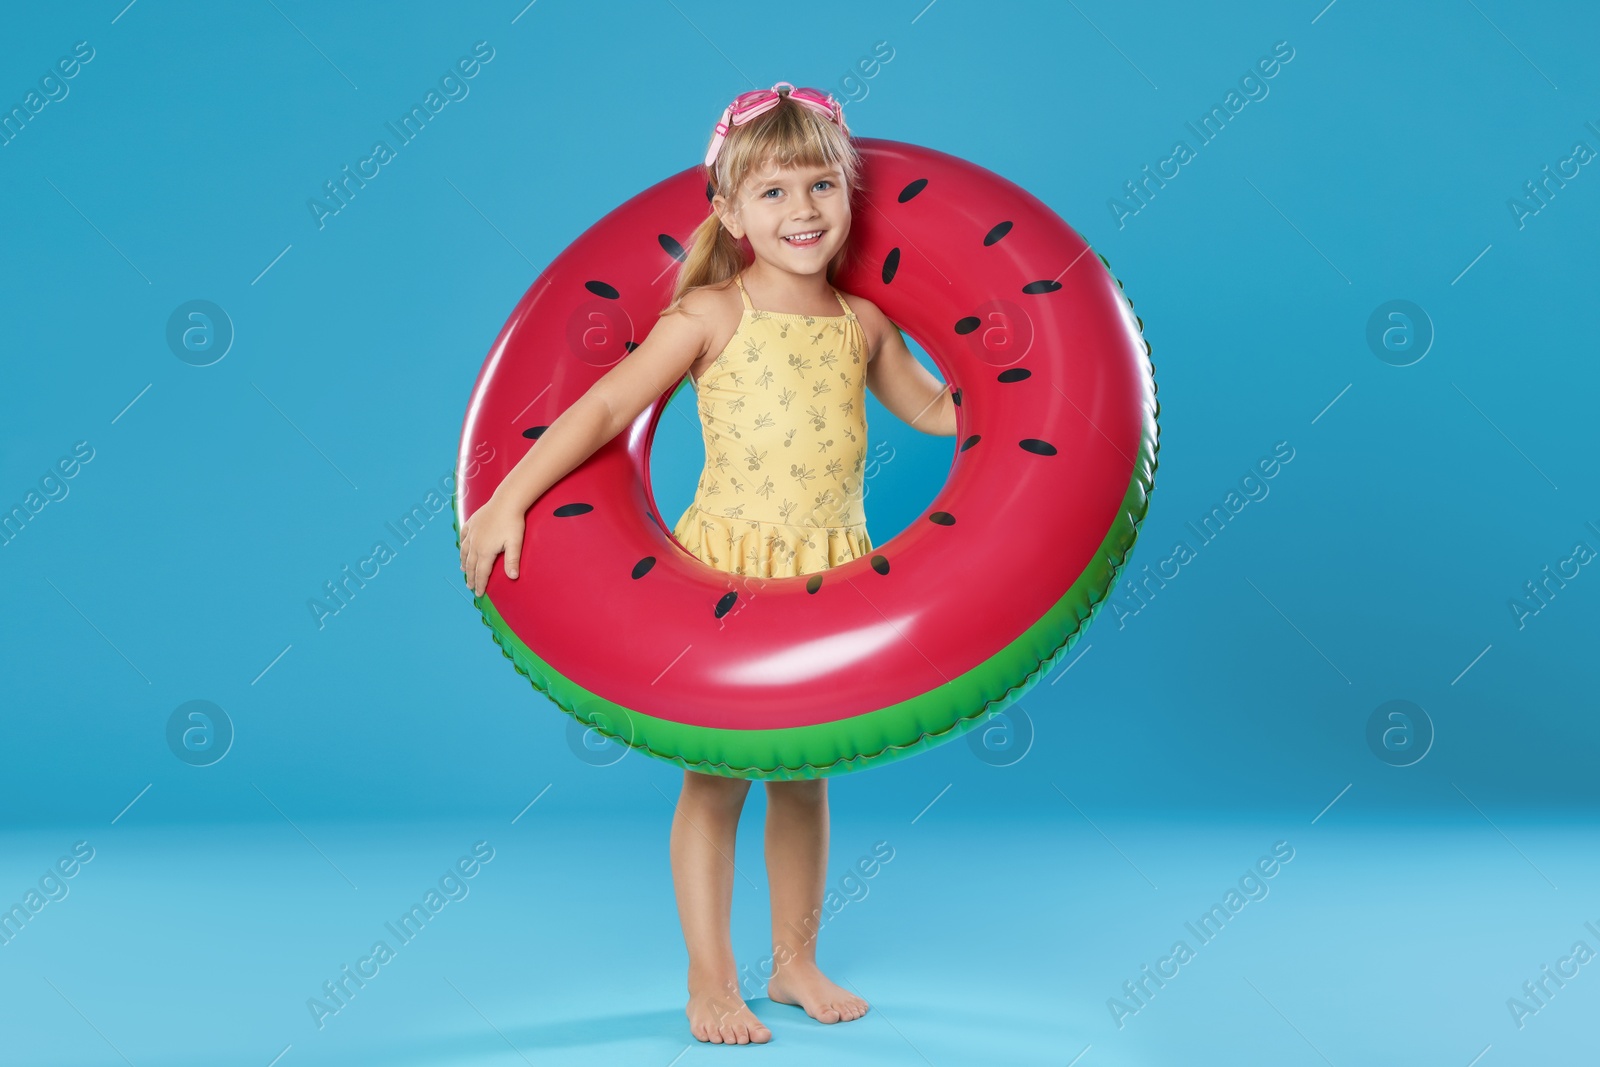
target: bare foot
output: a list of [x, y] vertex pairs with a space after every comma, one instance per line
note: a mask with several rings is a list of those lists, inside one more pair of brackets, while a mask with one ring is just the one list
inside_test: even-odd
[[858, 996], [843, 989], [827, 978], [814, 964], [793, 961], [780, 967], [767, 985], [767, 996], [773, 1001], [802, 1007], [808, 1015], [822, 1023], [829, 1024], [861, 1018], [869, 1010], [867, 1002]]
[[690, 976], [690, 996], [686, 1011], [693, 1036], [702, 1042], [732, 1044], [765, 1043], [771, 1040], [771, 1031], [751, 1011], [737, 992], [737, 982], [731, 979], [721, 982], [698, 980]]

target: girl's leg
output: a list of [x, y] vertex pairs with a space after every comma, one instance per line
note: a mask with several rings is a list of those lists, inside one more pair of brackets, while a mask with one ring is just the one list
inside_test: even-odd
[[740, 995], [730, 936], [730, 919], [734, 874], [733, 861], [737, 826], [750, 781], [687, 771], [672, 826], [670, 852], [678, 909], [690, 960], [688, 982], [690, 997], [686, 1011], [695, 1038], [714, 1043], [761, 1043], [771, 1040], [771, 1031], [752, 1014]]
[[867, 1002], [827, 979], [816, 965], [816, 939], [822, 921], [829, 834], [827, 779], [767, 782], [768, 807], [765, 850], [770, 884], [774, 950], [774, 974], [767, 987], [770, 1000], [800, 1006], [812, 1017], [825, 1024], [860, 1018], [868, 1009]]

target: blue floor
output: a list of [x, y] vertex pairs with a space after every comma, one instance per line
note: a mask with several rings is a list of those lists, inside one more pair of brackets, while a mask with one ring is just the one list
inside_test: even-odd
[[[1600, 948], [1599, 851], [1594, 826], [1506, 817], [1401, 823], [1344, 802], [1288, 821], [1142, 821], [1104, 812], [966, 819], [960, 795], [909, 799], [902, 817], [846, 811], [836, 787], [830, 882], [845, 902], [822, 928], [823, 967], [874, 1005], [864, 1020], [828, 1027], [762, 997], [758, 973], [767, 942], [760, 790], [751, 792], [737, 857], [734, 940], [755, 1009], [775, 1034], [760, 1054], [770, 1063], [999, 1064], [1526, 1065], [1593, 1062], [1600, 979], [1569, 957], [1576, 942]], [[493, 822], [140, 826], [137, 805], [114, 825], [6, 835], [0, 885], [16, 900], [80, 840], [94, 851], [0, 949], [5, 1063], [36, 1065], [338, 1065], [687, 1064], [752, 1053], [695, 1043], [683, 1017], [685, 962], [665, 853], [671, 807], [649, 789], [660, 810], [629, 824], [554, 818], [538, 805]], [[445, 882], [429, 919], [405, 942], [391, 929], [463, 855], [473, 876]], [[336, 1002], [323, 991], [383, 940], [391, 958], [362, 965], [370, 977]], [[843, 873], [878, 843], [881, 862], [872, 878], [846, 883]], [[1544, 965], [1578, 972], [1559, 986], [1540, 971]], [[1522, 987], [1543, 977], [1548, 994], [1535, 1002]], [[1215, 904], [1238, 911], [1198, 925]], [[1516, 1025], [1509, 999], [1532, 1007]], [[1265, 856], [1269, 877], [1244, 877]], [[1138, 1001], [1123, 985], [1144, 980]], [[1144, 966], [1169, 974], [1159, 987]]]

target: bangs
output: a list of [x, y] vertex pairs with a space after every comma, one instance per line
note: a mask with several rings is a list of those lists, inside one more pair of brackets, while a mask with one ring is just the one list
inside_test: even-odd
[[784, 105], [776, 108], [743, 127], [735, 127], [717, 161], [719, 184], [725, 188], [740, 189], [765, 166], [838, 168], [850, 189], [854, 190], [859, 166], [859, 158], [847, 134], [829, 120], [801, 106], [785, 101]]

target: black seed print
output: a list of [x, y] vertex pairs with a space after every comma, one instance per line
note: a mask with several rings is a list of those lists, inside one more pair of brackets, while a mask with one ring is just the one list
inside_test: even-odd
[[570, 517], [585, 514], [594, 510], [593, 505], [585, 503], [572, 503], [559, 506], [553, 512], [554, 517]]
[[806, 584], [806, 589], [809, 594], [814, 594], [820, 589], [823, 583], [823, 576], [820, 574], [813, 574], [808, 580]]
[[604, 281], [592, 280], [585, 283], [585, 288], [592, 293], [603, 298], [615, 300], [621, 298], [618, 290]]
[[630, 340], [622, 342], [626, 351], [630, 353], [639, 347], [638, 343]]
[[715, 195], [713, 183], [708, 180], [706, 185], [705, 196], [708, 202], [712, 201]]
[[900, 251], [899, 247], [893, 247], [886, 256], [882, 268], [881, 276], [884, 284], [891, 283], [897, 272], [900, 260]]
[[1058, 290], [1062, 287], [1059, 282], [1052, 280], [1041, 280], [1028, 283], [1022, 289], [1022, 293], [1030, 295], [1053, 292]]
[[995, 225], [985, 236], [983, 241], [984, 246], [989, 246], [994, 244], [1006, 236], [1014, 224], [1010, 221], [1004, 221]]
[[714, 616], [719, 619], [726, 615], [738, 598], [737, 591], [730, 591], [722, 596], [718, 601], [714, 610]]
[[1029, 438], [1019, 441], [1019, 446], [1025, 450], [1035, 454], [1048, 456], [1057, 454], [1057, 449], [1049, 443], [1042, 440]]
[[1031, 371], [1024, 368], [1011, 368], [1000, 373], [997, 377], [997, 381], [1004, 383], [1009, 383], [1024, 380], [1031, 377]]
[[686, 261], [686, 253], [681, 244], [670, 235], [663, 233], [658, 235], [658, 242], [664, 251], [680, 262]]
[[928, 517], [930, 521], [943, 526], [951, 526], [955, 524], [956, 520], [954, 516], [947, 512], [941, 511], [930, 513]]
[[522, 432], [522, 436], [529, 439], [536, 440], [548, 429], [548, 425], [540, 425], [526, 429]]
[[889, 563], [885, 556], [880, 554], [876, 554], [871, 557], [871, 565], [874, 570], [881, 575], [885, 575], [889, 573], [890, 567]]
[[979, 317], [975, 316], [967, 316], [958, 320], [954, 327], [957, 334], [963, 335], [971, 333], [981, 325], [981, 321]]
[[636, 580], [648, 573], [653, 567], [656, 561], [656, 557], [652, 556], [647, 556], [638, 561], [631, 570], [631, 577]]
[[898, 196], [898, 202], [904, 203], [915, 197], [928, 185], [928, 178], [921, 178], [913, 181], [903, 188]]
[[957, 388], [952, 393], [952, 399], [954, 406], [959, 407], [961, 406], [961, 389]]
[[980, 442], [981, 436], [974, 434], [965, 439], [958, 450], [963, 452]]

